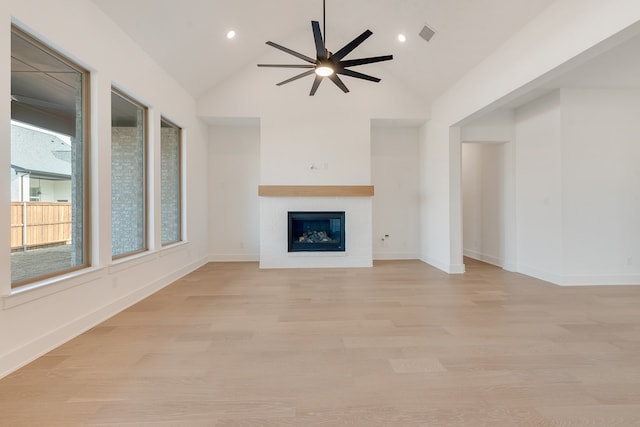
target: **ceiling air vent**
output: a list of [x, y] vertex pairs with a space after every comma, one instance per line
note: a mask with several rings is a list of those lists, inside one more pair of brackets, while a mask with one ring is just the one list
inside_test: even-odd
[[434, 30], [425, 25], [420, 32], [419, 35], [422, 38], [426, 41], [429, 42], [435, 34]]

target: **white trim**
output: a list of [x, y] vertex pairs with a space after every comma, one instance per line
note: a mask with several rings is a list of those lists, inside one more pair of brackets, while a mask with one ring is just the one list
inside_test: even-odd
[[105, 274], [105, 268], [90, 267], [60, 275], [14, 289], [11, 294], [2, 297], [2, 309], [5, 310], [60, 292], [101, 279]]
[[541, 270], [535, 268], [520, 264], [516, 271], [522, 274], [557, 285], [561, 284], [561, 276], [554, 273], [549, 272]]
[[209, 254], [208, 259], [209, 262], [259, 262], [259, 254], [255, 253], [248, 253], [246, 254]]
[[374, 252], [373, 256], [373, 260], [415, 260], [419, 259], [418, 253], [412, 252], [382, 252], [376, 253]]
[[565, 275], [561, 276], [561, 286], [593, 286], [597, 285], [614, 286], [618, 285], [631, 286], [640, 286], [640, 275], [636, 274], [615, 274], [611, 275], [592, 275], [588, 276], [584, 275]]
[[188, 241], [177, 241], [179, 242], [174, 242], [165, 246], [162, 246], [159, 250], [160, 257], [174, 254], [185, 250], [189, 243]]
[[505, 271], [513, 272], [517, 272], [517, 268], [516, 264], [509, 263], [505, 263], [502, 267]]
[[449, 269], [447, 272], [450, 274], [464, 274], [466, 270], [465, 271], [465, 267], [464, 263], [460, 264], [451, 264], [449, 265]]
[[640, 275], [636, 274], [618, 274], [586, 275], [559, 275], [554, 273], [538, 270], [528, 266], [518, 265], [517, 272], [560, 286], [640, 286]]
[[478, 252], [473, 250], [468, 249], [464, 249], [463, 252], [464, 256], [486, 263], [499, 267], [503, 267], [504, 260], [500, 258]]
[[146, 251], [123, 257], [112, 260], [112, 264], [108, 268], [110, 274], [117, 273], [125, 270], [145, 263], [150, 262], [156, 259], [160, 256], [159, 252], [155, 251], [146, 250]]
[[449, 274], [461, 274], [465, 272], [465, 264], [452, 264], [444, 263], [438, 260], [431, 258], [425, 258], [421, 257], [420, 260], [428, 264]]

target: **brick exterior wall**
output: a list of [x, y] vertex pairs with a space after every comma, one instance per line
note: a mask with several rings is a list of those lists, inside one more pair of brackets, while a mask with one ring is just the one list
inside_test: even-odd
[[116, 256], [145, 249], [145, 193], [144, 140], [140, 134], [139, 128], [133, 127], [112, 127], [112, 255]]
[[161, 240], [162, 244], [171, 243], [181, 240], [180, 197], [180, 132], [179, 128], [161, 127]]

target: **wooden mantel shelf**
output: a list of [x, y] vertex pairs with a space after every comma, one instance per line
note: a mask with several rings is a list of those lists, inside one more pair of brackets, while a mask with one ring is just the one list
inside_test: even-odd
[[355, 186], [316, 186], [310, 185], [292, 186], [270, 185], [260, 185], [258, 191], [259, 196], [264, 197], [370, 197], [374, 195], [374, 186], [365, 185]]

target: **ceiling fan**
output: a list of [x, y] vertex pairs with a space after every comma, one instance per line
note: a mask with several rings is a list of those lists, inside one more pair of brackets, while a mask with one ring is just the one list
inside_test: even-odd
[[323, 33], [326, 39], [326, 11], [325, 0], [323, 0], [323, 21], [324, 29], [321, 33], [319, 21], [311, 21], [312, 30], [317, 54], [315, 59], [270, 41], [266, 41], [266, 44], [294, 56], [307, 62], [309, 64], [258, 64], [258, 67], [293, 68], [309, 69], [277, 84], [278, 87], [309, 75], [316, 74], [309, 96], [314, 96], [324, 76], [328, 78], [345, 93], [350, 92], [338, 75], [342, 75], [374, 82], [378, 82], [382, 79], [348, 69], [350, 67], [385, 61], [394, 59], [392, 55], [388, 55], [347, 60], [342, 59], [373, 34], [369, 29], [365, 31], [353, 40], [334, 53], [326, 49]]

